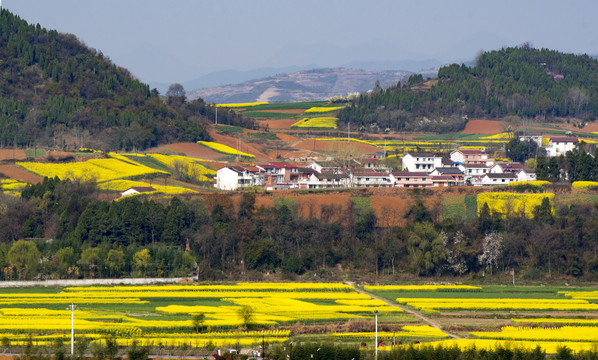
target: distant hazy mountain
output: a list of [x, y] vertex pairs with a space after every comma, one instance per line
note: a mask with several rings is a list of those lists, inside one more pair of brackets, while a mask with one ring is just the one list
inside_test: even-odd
[[388, 87], [406, 79], [412, 73], [407, 71], [380, 71], [343, 68], [325, 68], [320, 69], [305, 70], [271, 76], [255, 80], [247, 81], [237, 84], [213, 87], [188, 92], [188, 98], [193, 99], [200, 97], [209, 103], [253, 102], [257, 101], [274, 102], [288, 102], [318, 100], [324, 100], [334, 96], [343, 95], [353, 92], [360, 92], [371, 90], [378, 80], [382, 87]]

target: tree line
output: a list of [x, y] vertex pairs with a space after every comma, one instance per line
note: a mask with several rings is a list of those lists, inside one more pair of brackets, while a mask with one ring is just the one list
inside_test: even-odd
[[426, 277], [449, 276], [478, 278], [514, 269], [526, 279], [541, 279], [552, 277], [582, 277], [594, 280], [598, 273], [598, 205], [591, 203], [565, 205], [552, 211], [550, 204], [542, 204], [531, 219], [519, 214], [491, 213], [487, 207], [475, 220], [460, 216], [443, 219], [441, 197], [425, 205], [423, 199], [434, 194], [431, 190], [414, 191], [408, 210], [403, 214], [393, 214], [402, 218], [403, 226], [390, 226], [369, 207], [350, 202], [346, 205], [322, 205], [321, 211], [302, 215], [292, 203], [268, 207], [256, 206], [256, 192], [243, 192], [237, 206], [231, 195], [150, 200], [133, 197], [109, 202], [102, 199], [94, 184], [59, 180], [55, 178], [25, 188], [21, 199], [2, 195], [0, 205], [0, 277], [4, 279], [120, 277], [127, 276], [190, 276], [195, 270], [200, 278], [209, 279], [259, 276], [267, 272], [279, 273], [290, 278], [306, 274], [334, 276], [336, 266], [370, 276], [389, 277], [411, 274]]
[[439, 68], [437, 81], [425, 83], [421, 74], [414, 74], [406, 82], [386, 89], [376, 88], [369, 94], [363, 94], [353, 101], [352, 105], [340, 111], [339, 116], [341, 123], [356, 125], [368, 131], [377, 130], [451, 132], [461, 130], [469, 117], [498, 118], [509, 116], [516, 116], [547, 121], [556, 117], [575, 117], [584, 121], [594, 121], [598, 115], [598, 99], [591, 96], [598, 88], [598, 61], [586, 55], [565, 54], [552, 50], [531, 48], [527, 43], [519, 47], [505, 48], [480, 54], [473, 66], [453, 64]]
[[[110, 59], [99, 51], [87, 47], [73, 35], [59, 33], [54, 30], [47, 30], [39, 25], [31, 25], [3, 8], [0, 13], [0, 126], [3, 130], [0, 134], [0, 147], [28, 147], [38, 146], [68, 148], [90, 147], [102, 149], [143, 149], [161, 144], [182, 141], [210, 140], [205, 125], [212, 120], [214, 110], [202, 100], [187, 102], [184, 96], [169, 96], [165, 99], [154, 89], [136, 79], [129, 71], [112, 63]], [[254, 126], [251, 120], [245, 119], [231, 111], [222, 109], [219, 113], [219, 120], [226, 123]]]

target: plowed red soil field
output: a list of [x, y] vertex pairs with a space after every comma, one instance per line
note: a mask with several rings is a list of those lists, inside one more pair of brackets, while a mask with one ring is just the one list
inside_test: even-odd
[[[262, 146], [255, 144], [251, 144], [240, 141], [239, 144], [239, 150], [246, 153], [253, 154], [257, 159], [264, 160], [274, 160], [271, 156], [262, 153]], [[214, 142], [226, 145], [234, 149], [238, 148], [237, 147], [237, 139], [232, 137], [227, 136], [218, 134], [214, 132], [210, 132], [210, 136], [212, 137]]]
[[271, 129], [290, 129], [292, 125], [298, 121], [297, 119], [271, 119], [269, 120], [265, 120], [259, 121], [259, 126], [262, 127], [268, 126]]
[[13, 179], [23, 181], [32, 184], [36, 184], [42, 181], [44, 179], [37, 175], [31, 173], [15, 165], [0, 165], [0, 175]]
[[295, 148], [299, 149], [308, 150], [323, 151], [344, 153], [353, 153], [362, 154], [380, 151], [378, 147], [371, 145], [357, 142], [335, 141], [311, 140], [305, 140], [294, 145]]
[[502, 132], [504, 129], [504, 123], [500, 121], [490, 120], [469, 120], [466, 126], [462, 133], [475, 134], [494, 134]]
[[26, 151], [22, 149], [0, 149], [0, 161], [3, 160], [22, 160], [26, 159]]

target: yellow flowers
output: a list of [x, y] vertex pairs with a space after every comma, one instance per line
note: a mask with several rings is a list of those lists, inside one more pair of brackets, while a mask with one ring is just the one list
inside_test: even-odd
[[482, 137], [479, 139], [486, 139], [490, 140], [501, 139], [513, 139], [513, 133], [511, 132], [504, 132], [502, 133], [501, 133], [489, 136]]
[[112, 191], [124, 191], [132, 187], [147, 187], [151, 184], [144, 182], [128, 180], [111, 180], [113, 181], [108, 181], [98, 184], [97, 188], [101, 190]]
[[254, 158], [255, 158], [255, 156], [251, 154], [242, 152], [225, 145], [213, 142], [199, 141], [197, 143], [208, 148], [217, 152], [229, 155], [237, 155], [245, 157]]
[[365, 285], [364, 289], [368, 291], [384, 290], [385, 291], [447, 291], [478, 291], [483, 289], [477, 286], [463, 285], [393, 285], [371, 286]]
[[[434, 338], [439, 339], [448, 337], [449, 336], [440, 330], [427, 325], [423, 325], [419, 326], [403, 326], [402, 331], [392, 332], [378, 332], [378, 338], [381, 339], [406, 338]], [[331, 333], [332, 336], [340, 338], [374, 338], [375, 334], [374, 332], [348, 332], [346, 333]]]
[[572, 183], [572, 188], [577, 189], [582, 189], [593, 188], [598, 187], [598, 182], [592, 181], [576, 181]]
[[518, 340], [551, 341], [557, 340], [560, 341], [598, 341], [598, 327], [590, 326], [566, 326], [555, 328], [539, 328], [521, 327], [505, 326], [498, 332], [472, 332], [471, 335], [481, 338], [499, 339], [506, 340]]
[[337, 129], [337, 122], [338, 118], [334, 117], [317, 117], [315, 118], [305, 118], [291, 125], [291, 128], [307, 128], [328, 129]]
[[422, 310], [432, 311], [437, 310], [529, 310], [580, 311], [594, 311], [598, 310], [598, 304], [590, 303], [584, 300], [556, 299], [472, 299], [446, 298], [397, 298], [395, 302], [406, 304]]
[[209, 176], [215, 176], [217, 171], [210, 169], [196, 161], [195, 159], [184, 156], [174, 155], [148, 154], [148, 156], [153, 158], [164, 164], [174, 171], [183, 172], [187, 176], [194, 178], [199, 181], [206, 182], [213, 180]]
[[269, 103], [265, 102], [255, 102], [253, 103], [238, 103], [220, 104], [216, 104], [213, 106], [218, 107], [237, 108], [251, 107], [254, 106], [261, 105], [265, 105]]
[[27, 184], [27, 183], [21, 181], [10, 179], [1, 179], [0, 182], [0, 192], [4, 192], [4, 193], [12, 196], [19, 197], [21, 192], [23, 189]]
[[[549, 181], [541, 180], [536, 180], [534, 181], [517, 181], [509, 183], [508, 186], [530, 185], [537, 186], [543, 186], [551, 183]], [[595, 184], [598, 186], [598, 183]]]
[[334, 107], [313, 107], [306, 110], [305, 109], [305, 113], [320, 113], [329, 112], [337, 110], [344, 108], [344, 106], [338, 106]]
[[490, 192], [486, 193], [477, 194], [478, 213], [479, 215], [485, 203], [487, 203], [491, 213], [499, 213], [502, 217], [514, 214], [519, 214], [524, 215], [529, 218], [533, 217], [535, 209], [542, 204], [543, 199], [548, 198], [551, 206], [551, 211], [554, 211], [554, 199], [555, 195], [551, 193], [537, 194], [524, 194], [501, 192]]
[[594, 300], [598, 300], [598, 291], [559, 291], [559, 294], [563, 294], [565, 296], [575, 299]]
[[126, 161], [114, 158], [109, 158], [105, 159], [91, 159], [84, 162], [62, 163], [55, 164], [30, 162], [19, 162], [16, 164], [29, 171], [42, 176], [53, 177], [57, 176], [61, 179], [70, 179], [93, 180], [99, 182], [130, 177], [159, 173], [166, 173], [128, 160]]
[[[434, 342], [423, 343], [414, 345], [416, 348], [420, 348], [428, 346], [448, 348], [457, 347], [463, 350], [468, 349], [475, 348], [479, 350], [483, 349], [488, 350], [493, 350], [500, 346], [504, 348], [522, 348], [526, 350], [531, 351], [540, 346], [543, 351], [552, 354], [556, 353], [559, 347], [566, 346], [574, 352], [577, 352], [591, 350], [595, 343], [591, 342], [572, 342], [550, 341], [521, 341], [505, 340], [483, 339], [459, 339], [455, 340], [445, 340]], [[391, 346], [387, 346], [379, 349], [384, 350], [391, 350]]]

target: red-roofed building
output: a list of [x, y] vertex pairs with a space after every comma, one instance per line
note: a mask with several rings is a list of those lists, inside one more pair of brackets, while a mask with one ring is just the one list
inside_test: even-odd
[[451, 152], [450, 155], [451, 160], [456, 163], [465, 164], [485, 164], [488, 160], [488, 155], [482, 150], [463, 150], [459, 149]]

